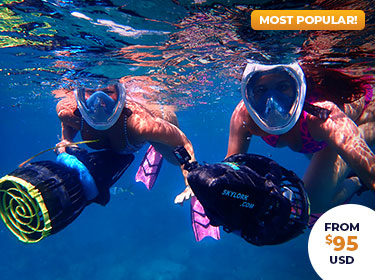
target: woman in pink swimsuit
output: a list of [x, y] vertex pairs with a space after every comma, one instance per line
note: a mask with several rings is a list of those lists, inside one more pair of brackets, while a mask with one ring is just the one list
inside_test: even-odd
[[343, 202], [361, 186], [358, 177], [346, 179], [350, 171], [355, 173], [366, 187], [375, 190], [375, 156], [370, 147], [374, 145], [375, 139], [375, 104], [370, 83], [373, 79], [367, 78], [357, 78], [332, 70], [302, 67], [295, 63], [287, 65], [264, 65], [248, 62], [243, 75], [241, 88], [243, 99], [237, 106], [232, 115], [230, 129], [227, 157], [234, 154], [247, 152], [252, 135], [261, 136], [269, 144], [275, 147], [282, 147], [287, 146], [297, 152], [311, 154], [311, 162], [304, 175], [305, 186], [310, 199], [313, 212], [322, 212]]

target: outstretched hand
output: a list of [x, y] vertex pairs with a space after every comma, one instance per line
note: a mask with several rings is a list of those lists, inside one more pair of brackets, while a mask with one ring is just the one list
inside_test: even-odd
[[184, 201], [188, 200], [194, 196], [194, 194], [190, 186], [187, 186], [183, 192], [176, 196], [175, 200], [174, 201], [175, 204], [181, 204], [181, 206], [184, 202]]

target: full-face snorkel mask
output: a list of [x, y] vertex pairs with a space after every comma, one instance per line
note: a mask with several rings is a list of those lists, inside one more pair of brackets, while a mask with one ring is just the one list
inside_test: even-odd
[[302, 68], [296, 63], [285, 65], [265, 65], [249, 62], [246, 67], [243, 76], [241, 84], [241, 90], [244, 103], [251, 117], [258, 126], [265, 132], [278, 135], [286, 133], [295, 125], [299, 118], [303, 108], [306, 94], [306, 83], [304, 74]]
[[101, 90], [96, 91], [88, 90], [84, 88], [80, 88], [76, 89], [74, 93], [77, 103], [78, 108], [84, 120], [93, 128], [97, 130], [104, 130], [108, 129], [114, 125], [119, 118], [125, 105], [126, 99], [126, 91], [124, 85], [120, 83], [117, 83], [114, 88], [115, 90], [112, 92], [105, 92]]

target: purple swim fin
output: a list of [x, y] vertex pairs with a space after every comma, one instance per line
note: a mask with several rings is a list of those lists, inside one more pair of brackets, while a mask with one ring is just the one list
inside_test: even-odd
[[163, 159], [162, 155], [158, 152], [155, 149], [152, 145], [150, 145], [140, 165], [135, 178], [135, 182], [143, 182], [150, 191], [155, 182], [160, 171], [162, 165]]
[[220, 239], [220, 232], [219, 227], [217, 227], [210, 225], [210, 221], [208, 217], [206, 215], [203, 207], [196, 197], [195, 196], [191, 198], [191, 213], [192, 225], [195, 237], [197, 241], [201, 241], [204, 238], [208, 236], [218, 240]]

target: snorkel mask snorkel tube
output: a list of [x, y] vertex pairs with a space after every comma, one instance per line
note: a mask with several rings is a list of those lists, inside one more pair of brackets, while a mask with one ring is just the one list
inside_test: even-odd
[[109, 94], [101, 90], [94, 91], [91, 95], [85, 88], [79, 88], [74, 91], [77, 106], [83, 118], [87, 123], [88, 125], [97, 130], [107, 130], [115, 124], [119, 118], [125, 105], [126, 101], [126, 91], [124, 85], [120, 83], [116, 83], [114, 89], [115, 87], [115, 93], [110, 96]]
[[[244, 103], [251, 117], [260, 128], [267, 133], [279, 135], [288, 132], [297, 122], [303, 109], [306, 93], [306, 85], [305, 76], [302, 69], [297, 63], [272, 65], [265, 65], [249, 62], [244, 71], [241, 83], [241, 92]], [[272, 86], [267, 87], [267, 79], [272, 82], [273, 76], [276, 80]], [[289, 88], [289, 95], [283, 92], [284, 88]]]

